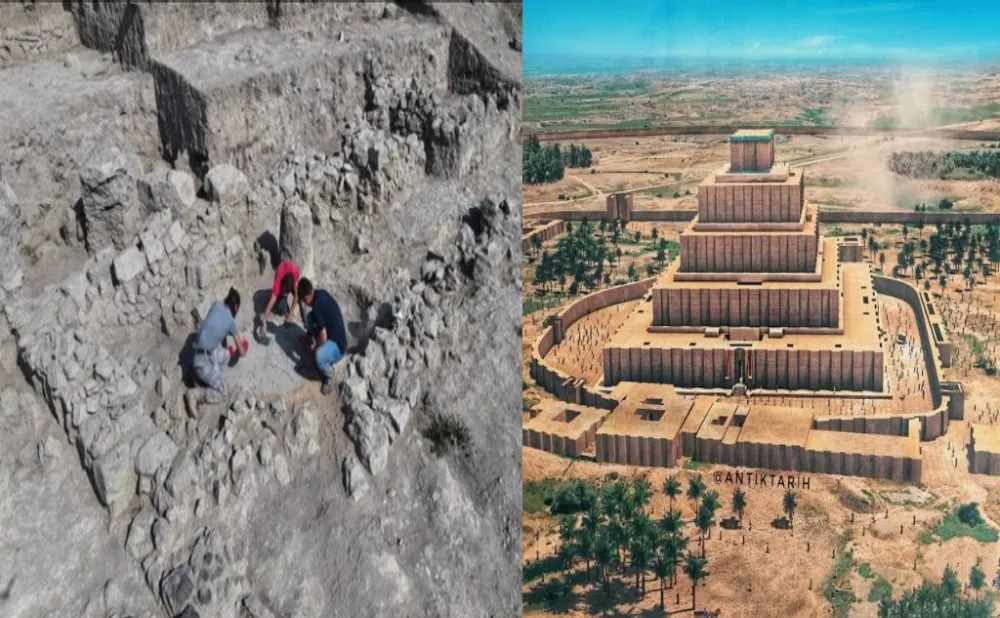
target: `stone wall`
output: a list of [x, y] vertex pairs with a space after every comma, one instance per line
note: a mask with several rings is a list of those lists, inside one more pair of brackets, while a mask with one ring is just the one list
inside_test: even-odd
[[34, 3], [11, 2], [0, 4], [0, 69], [69, 51], [79, 46], [70, 13], [57, 3]]
[[657, 288], [653, 290], [653, 326], [746, 326], [838, 328], [840, 315], [840, 293], [838, 288], [763, 288], [758, 285], [736, 288]]
[[804, 203], [804, 190], [803, 177], [799, 176], [797, 184], [729, 183], [700, 185], [698, 189], [698, 215], [701, 222], [708, 223], [753, 222], [763, 223], [770, 222], [796, 222], [800, 220]]
[[[770, 389], [796, 389], [882, 392], [883, 388], [884, 360], [882, 351], [822, 350], [779, 349], [775, 350], [754, 350], [754, 373], [753, 386]], [[605, 384], [609, 386], [622, 381], [665, 383], [681, 387], [728, 388], [734, 384], [734, 370], [726, 377], [726, 349], [633, 347], [629, 348], [606, 347], [603, 352]]]
[[685, 233], [680, 236], [680, 272], [720, 272], [724, 273], [761, 272], [805, 272], [810, 273], [815, 271], [820, 243], [818, 227], [811, 233], [807, 232], [758, 235], [742, 232], [719, 234]]

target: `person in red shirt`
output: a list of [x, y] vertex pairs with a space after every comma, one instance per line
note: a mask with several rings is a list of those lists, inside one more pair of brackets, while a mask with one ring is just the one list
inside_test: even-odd
[[[270, 298], [263, 315], [261, 326], [262, 334], [266, 334], [266, 326], [272, 312], [285, 316], [285, 324], [289, 323], [294, 317], [295, 309], [299, 304], [297, 288], [300, 275], [299, 269], [293, 261], [286, 258], [278, 266], [276, 270]], [[292, 298], [290, 303], [288, 298], [290, 294]]]

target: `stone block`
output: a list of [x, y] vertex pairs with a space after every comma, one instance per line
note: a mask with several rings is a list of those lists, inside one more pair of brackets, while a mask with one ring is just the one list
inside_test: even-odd
[[229, 164], [221, 164], [211, 168], [205, 177], [204, 185], [206, 193], [212, 202], [225, 206], [235, 205], [245, 200], [250, 190], [249, 182], [246, 176], [235, 167]]
[[113, 262], [113, 266], [115, 278], [121, 283], [127, 283], [146, 270], [147, 263], [146, 256], [135, 247], [130, 247], [116, 256]]
[[175, 216], [179, 216], [186, 211], [194, 204], [196, 197], [195, 183], [191, 175], [184, 172], [165, 168], [157, 168], [138, 181], [138, 194], [140, 202], [147, 210], [152, 212], [164, 210], [170, 210]]
[[120, 251], [130, 243], [142, 220], [138, 197], [137, 180], [141, 172], [141, 165], [135, 155], [127, 155], [116, 146], [95, 148], [80, 171], [81, 201], [88, 247], [93, 251], [111, 245]]

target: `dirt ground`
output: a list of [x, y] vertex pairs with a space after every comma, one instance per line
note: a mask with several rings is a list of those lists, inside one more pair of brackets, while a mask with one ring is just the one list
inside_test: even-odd
[[[892, 173], [886, 164], [893, 151], [956, 150], [982, 149], [981, 143], [916, 137], [852, 136], [784, 136], [779, 126], [776, 130], [776, 159], [804, 169], [807, 199], [825, 208], [857, 210], [911, 210], [919, 203], [937, 205], [944, 197], [955, 203], [954, 211], [989, 212], [1000, 210], [1000, 180], [956, 181], [905, 178]], [[634, 193], [634, 208], [638, 210], [697, 209], [697, 185], [708, 175], [724, 165], [729, 158], [728, 139], [724, 136], [661, 136], [641, 138], [594, 139], [586, 142], [595, 159], [594, 167], [585, 169], [567, 169], [564, 179], [554, 184], [524, 185], [525, 217], [538, 216], [554, 211], [604, 209], [606, 194], [625, 191]]]

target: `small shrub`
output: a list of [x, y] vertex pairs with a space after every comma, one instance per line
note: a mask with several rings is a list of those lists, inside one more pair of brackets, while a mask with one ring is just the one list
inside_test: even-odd
[[553, 515], [577, 513], [589, 509], [596, 497], [594, 489], [585, 481], [581, 479], [575, 479], [558, 484], [552, 496], [550, 505], [550, 511]]
[[874, 574], [872, 571], [870, 563], [864, 562], [858, 565], [857, 571], [860, 576], [866, 579], [872, 578]]
[[892, 596], [892, 586], [886, 579], [879, 575], [871, 587], [868, 597], [868, 602], [878, 603], [884, 599], [891, 600]]
[[470, 437], [468, 429], [464, 422], [455, 415], [449, 413], [431, 412], [430, 421], [423, 434], [432, 444], [432, 452], [438, 456], [444, 456], [453, 451], [463, 451], [469, 447]]
[[984, 523], [984, 521], [978, 509], [978, 505], [975, 501], [958, 507], [957, 514], [960, 521], [972, 527]]
[[673, 198], [676, 199], [681, 197], [681, 193], [679, 191], [675, 191], [673, 195]]

